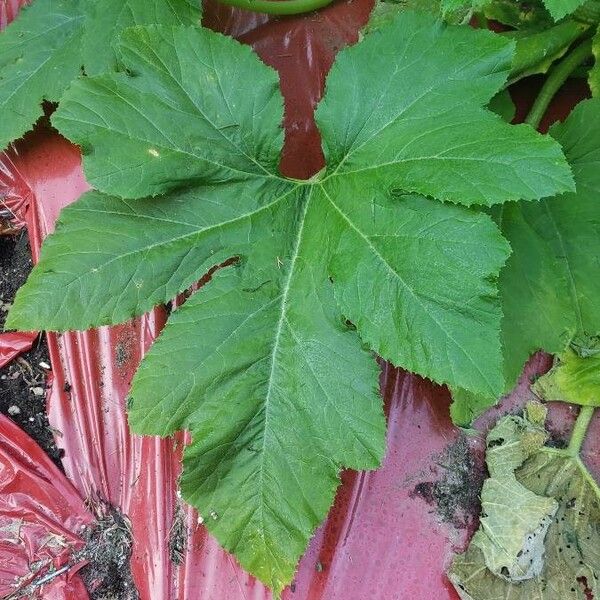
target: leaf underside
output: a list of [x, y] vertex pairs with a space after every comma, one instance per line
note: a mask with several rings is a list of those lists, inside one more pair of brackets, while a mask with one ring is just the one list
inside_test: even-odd
[[493, 34], [443, 26], [424, 15], [404, 13], [356, 46], [341, 52], [327, 81], [327, 92], [316, 113], [328, 164], [320, 178], [304, 182], [286, 180], [277, 171], [283, 143], [283, 105], [276, 73], [260, 62], [250, 49], [216, 33], [192, 28], [136, 27], [122, 33], [117, 59], [128, 71], [78, 80], [67, 93], [52, 123], [82, 148], [87, 178], [97, 189], [63, 211], [55, 234], [47, 239], [40, 262], [17, 297], [8, 319], [8, 327], [62, 330], [120, 322], [173, 298], [214, 266], [237, 257], [175, 311], [134, 378], [129, 413], [131, 426], [137, 433], [167, 435], [186, 427], [194, 440], [186, 450], [182, 488], [185, 498], [200, 510], [210, 531], [249, 570], [277, 591], [288, 583], [313, 531], [330, 509], [341, 467], [375, 468], [385, 449], [385, 425], [372, 351], [416, 373], [479, 393], [498, 394], [503, 388], [499, 334], [501, 314], [495, 281], [510, 249], [490, 217], [467, 207], [473, 204], [491, 205], [512, 198], [536, 198], [572, 189], [571, 175], [557, 143], [525, 126], [513, 128], [483, 108], [502, 86], [510, 67], [512, 46]]

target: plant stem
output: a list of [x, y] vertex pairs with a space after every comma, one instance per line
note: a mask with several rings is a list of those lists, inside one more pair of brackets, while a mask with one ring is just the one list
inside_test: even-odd
[[292, 15], [310, 12], [320, 9], [330, 4], [334, 0], [218, 0], [223, 4], [228, 5], [255, 12], [277, 15]]
[[573, 456], [578, 456], [580, 451], [590, 422], [594, 412], [594, 406], [582, 406], [574, 426], [568, 448], [569, 453]]
[[577, 67], [587, 58], [592, 54], [592, 40], [588, 39], [583, 42], [571, 52], [559, 63], [554, 67], [541, 89], [525, 121], [537, 129], [541, 120], [554, 96]]

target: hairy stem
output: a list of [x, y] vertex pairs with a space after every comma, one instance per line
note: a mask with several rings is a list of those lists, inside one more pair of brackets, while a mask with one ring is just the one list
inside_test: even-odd
[[587, 39], [578, 46], [553, 68], [541, 89], [525, 121], [527, 123], [537, 128], [553, 97], [569, 77], [581, 64], [585, 60], [592, 54], [592, 39]]
[[277, 15], [292, 15], [310, 12], [317, 10], [331, 4], [333, 0], [220, 0], [221, 3], [228, 5], [255, 12]]
[[582, 406], [575, 423], [568, 448], [569, 453], [575, 456], [579, 455], [587, 431], [592, 417], [594, 413], [594, 406]]

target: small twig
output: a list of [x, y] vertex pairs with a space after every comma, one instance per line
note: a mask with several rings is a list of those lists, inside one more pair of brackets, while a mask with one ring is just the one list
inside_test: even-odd
[[58, 569], [52, 570], [39, 578], [35, 579], [23, 588], [14, 592], [3, 598], [3, 600], [16, 600], [20, 598], [31, 596], [34, 590], [51, 581], [57, 577], [65, 573], [78, 564], [79, 561], [69, 563]]

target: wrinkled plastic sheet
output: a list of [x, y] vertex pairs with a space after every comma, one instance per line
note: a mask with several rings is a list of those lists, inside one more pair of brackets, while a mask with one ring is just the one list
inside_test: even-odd
[[0, 29], [2, 29], [9, 23], [13, 20], [21, 7], [22, 6], [29, 3], [28, 0], [0, 0]]
[[[0, 414], [0, 597], [4, 598], [14, 592], [38, 582], [25, 597], [38, 597], [50, 600], [86, 599], [88, 593], [76, 573], [76, 563], [69, 571], [69, 576], [51, 578], [52, 571], [69, 564], [75, 551], [81, 548], [83, 543], [79, 534], [92, 518], [85, 506], [80, 495], [42, 450], [19, 428], [8, 418]], [[48, 583], [42, 583], [45, 577]]]
[[32, 348], [35, 341], [38, 337], [38, 332], [13, 332], [9, 333], [0, 333], [0, 369], [6, 366], [22, 353], [27, 351]]
[[[467, 437], [448, 421], [448, 390], [383, 364], [381, 382], [388, 418], [388, 444], [384, 467], [370, 473], [345, 472], [330, 516], [317, 531], [301, 563], [294, 584], [283, 593], [286, 600], [336, 600], [457, 599], [456, 594], [444, 575], [453, 551], [461, 551], [477, 525], [478, 497], [458, 492], [477, 488], [484, 474], [482, 437]], [[131, 572], [142, 600], [267, 600], [271, 593], [239, 567], [198, 522], [197, 513], [180, 502], [176, 488], [184, 433], [165, 439], [132, 436], [127, 429], [125, 397], [139, 360], [163, 327], [167, 314], [159, 307], [147, 315], [121, 326], [48, 337], [54, 380], [48, 400], [49, 422], [60, 434], [56, 442], [64, 451], [63, 465], [81, 506], [91, 498], [101, 498], [119, 509], [131, 522], [133, 541]], [[321, 169], [323, 159], [312, 112], [322, 92], [325, 77], [337, 49], [357, 38], [358, 29], [366, 21], [371, 3], [360, 1], [339, 3], [314, 15], [276, 20], [222, 7], [208, 7], [205, 23], [253, 45], [264, 61], [278, 69], [286, 102], [286, 141], [281, 170], [292, 177], [306, 177]], [[79, 150], [57, 135], [40, 128], [0, 163], [0, 174], [14, 182], [11, 192], [17, 215], [27, 222], [35, 260], [44, 237], [52, 231], [60, 209], [88, 188], [82, 173]], [[517, 410], [529, 399], [528, 376], [548, 369], [548, 357], [537, 355], [514, 393], [498, 408], [479, 419], [477, 427], [484, 431], [500, 413]], [[571, 406], [563, 405], [551, 409], [551, 429], [557, 437], [567, 435], [575, 414]], [[587, 463], [599, 474], [600, 424], [596, 418], [583, 452]], [[8, 564], [6, 577], [24, 576], [23, 563]], [[174, 535], [183, 532], [183, 554], [173, 553]], [[16, 496], [2, 520], [20, 512], [20, 500]], [[42, 487], [36, 493], [39, 511], [32, 514], [35, 521], [44, 510]], [[12, 454], [2, 454], [1, 473], [12, 468]], [[65, 531], [78, 530], [66, 525], [68, 516], [60, 513], [55, 520]], [[65, 598], [82, 598], [80, 591], [68, 591]], [[23, 472], [36, 470], [37, 455]], [[42, 531], [49, 523], [40, 516], [38, 522]], [[82, 523], [90, 515], [81, 512]], [[57, 477], [58, 486], [67, 485]]]

